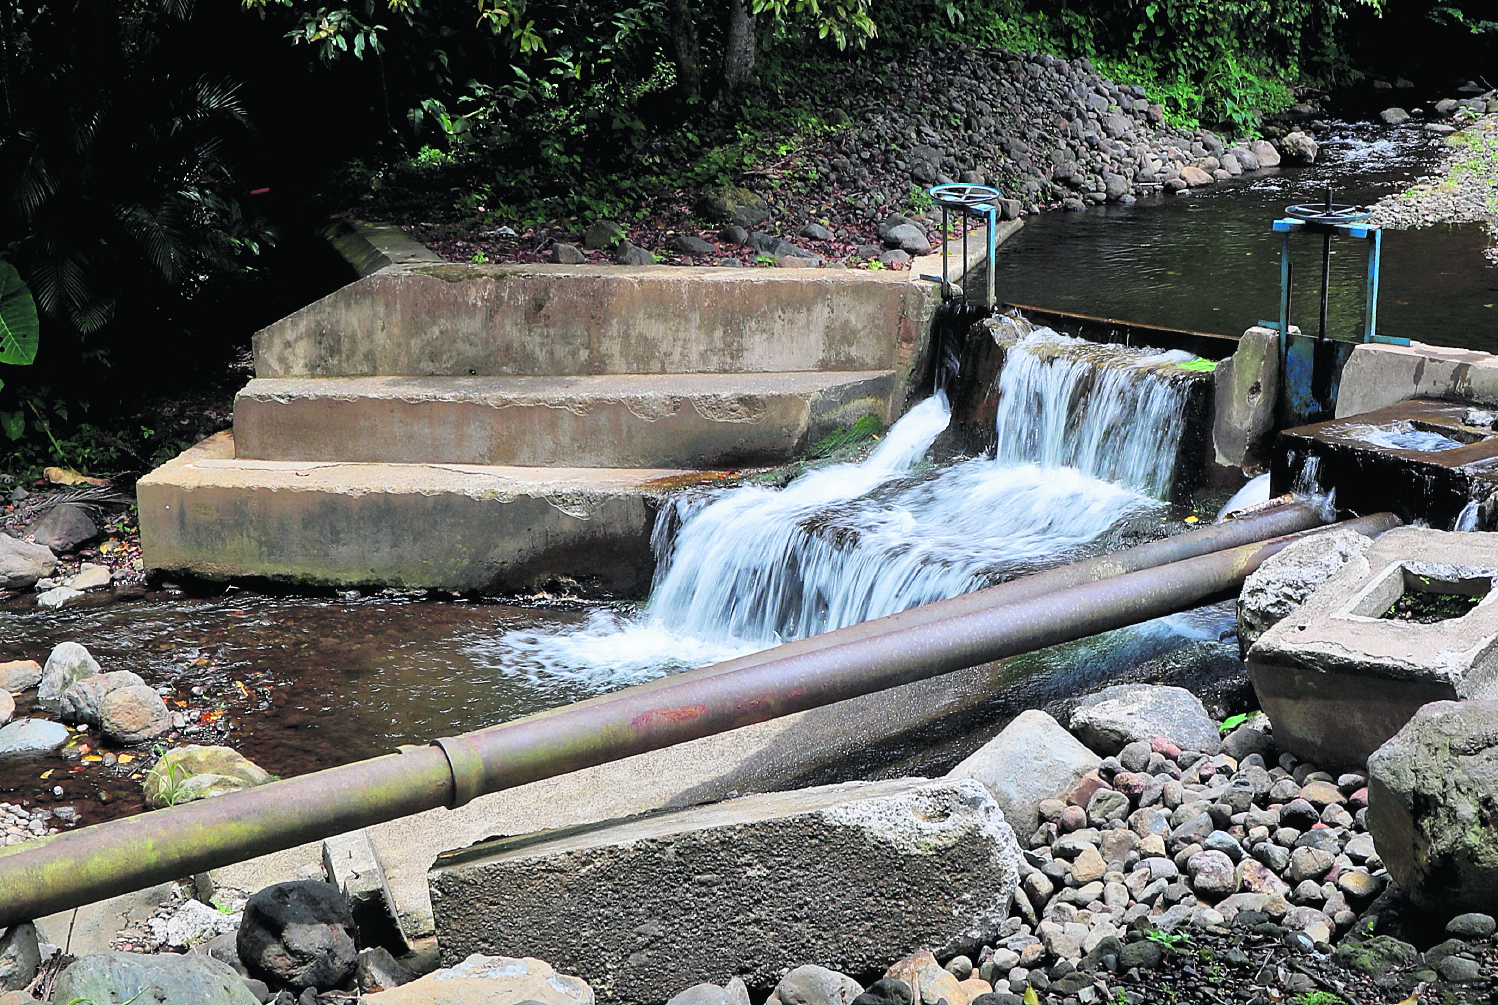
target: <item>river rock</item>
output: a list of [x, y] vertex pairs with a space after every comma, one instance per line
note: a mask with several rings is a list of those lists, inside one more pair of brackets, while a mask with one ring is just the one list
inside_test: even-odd
[[0, 726], [9, 723], [14, 716], [15, 710], [15, 702], [13, 697], [8, 691], [0, 690]]
[[1397, 107], [1390, 107], [1379, 113], [1379, 117], [1385, 123], [1389, 125], [1400, 125], [1411, 121], [1411, 116], [1405, 109]]
[[678, 235], [673, 240], [671, 244], [672, 249], [683, 254], [698, 257], [713, 254], [718, 250], [715, 245], [699, 237], [691, 235]]
[[813, 965], [803, 965], [793, 969], [778, 982], [768, 1000], [767, 1005], [846, 1005], [863, 992], [863, 987], [851, 977], [824, 967]]
[[537, 1003], [541, 1005], [593, 1005], [596, 997], [587, 982], [578, 977], [561, 974], [543, 960], [473, 954], [458, 965], [436, 971], [399, 987], [364, 996], [361, 1001], [370, 1005], [515, 1005], [519, 1003]]
[[54, 647], [43, 669], [37, 697], [39, 705], [50, 712], [60, 711], [62, 694], [79, 681], [102, 673], [102, 668], [83, 645], [73, 642], [65, 642]]
[[1179, 178], [1190, 187], [1199, 187], [1211, 184], [1213, 180], [1212, 176], [1204, 170], [1195, 166], [1187, 165], [1180, 170]]
[[884, 239], [887, 246], [900, 249], [911, 255], [924, 255], [930, 253], [931, 245], [923, 229], [915, 224], [907, 223], [890, 229]]
[[910, 987], [912, 1000], [916, 1005], [935, 1005], [945, 998], [950, 1005], [966, 1005], [969, 999], [955, 976], [941, 967], [933, 954], [925, 950], [919, 950], [904, 957], [889, 967], [885, 974], [885, 980], [899, 981]]
[[18, 990], [28, 987], [36, 975], [41, 960], [37, 934], [34, 926], [28, 922], [24, 922], [0, 930], [0, 992]]
[[145, 685], [144, 680], [132, 671], [113, 671], [82, 679], [64, 691], [60, 699], [60, 717], [64, 722], [75, 723], [81, 722], [96, 727], [100, 725], [99, 706], [105, 696], [113, 691], [124, 687]]
[[52, 507], [40, 518], [25, 530], [26, 537], [60, 555], [74, 551], [82, 544], [99, 536], [99, 529], [85, 507], [71, 503], [61, 503]]
[[1182, 688], [1147, 684], [1113, 685], [1083, 699], [1072, 715], [1071, 730], [1087, 747], [1106, 755], [1115, 755], [1129, 742], [1160, 737], [1167, 739], [1183, 749], [1198, 750], [1210, 755], [1218, 753], [1220, 746], [1219, 731], [1198, 698]]
[[1391, 877], [1417, 906], [1451, 912], [1490, 910], [1498, 898], [1498, 750], [1498, 701], [1437, 701], [1422, 706], [1401, 730], [1369, 757], [1368, 828]]
[[805, 225], [797, 232], [797, 236], [811, 240], [823, 242], [832, 241], [834, 237], [833, 233], [821, 224], [813, 222]]
[[550, 261], [554, 264], [573, 265], [584, 264], [587, 259], [583, 251], [571, 244], [558, 242], [553, 244], [550, 253]]
[[36, 602], [39, 607], [56, 609], [61, 608], [84, 596], [84, 592], [65, 585], [59, 585], [46, 590], [38, 594]]
[[348, 905], [337, 889], [325, 882], [308, 880], [279, 883], [262, 889], [250, 897], [245, 906], [236, 944], [239, 955], [249, 972], [274, 987], [286, 987], [298, 992], [306, 988], [325, 989], [340, 986], [356, 970], [355, 925]]
[[1005, 819], [1017, 834], [1029, 836], [1039, 824], [1038, 809], [1042, 801], [1068, 794], [1086, 775], [1099, 767], [1101, 760], [1044, 711], [1027, 710], [1014, 718], [998, 735], [951, 770], [946, 777], [976, 779], [987, 788], [1003, 812]]
[[143, 784], [143, 792], [148, 806], [157, 807], [215, 796], [267, 783], [275, 779], [270, 774], [231, 748], [221, 746], [188, 745], [168, 750], [146, 774]]
[[69, 734], [67, 727], [59, 723], [37, 718], [23, 718], [0, 728], [0, 755], [43, 752], [57, 748], [67, 741]]
[[197, 954], [144, 955], [120, 952], [107, 952], [86, 956], [67, 967], [58, 976], [54, 989], [54, 1000], [58, 1002], [84, 1001], [101, 1003], [148, 1002], [154, 1005], [260, 1005], [259, 1001], [232, 968], [209, 956]]
[[615, 251], [614, 259], [617, 264], [636, 267], [657, 264], [654, 255], [646, 249], [639, 247], [625, 239], [620, 241]]
[[1271, 143], [1265, 140], [1257, 140], [1248, 147], [1256, 159], [1260, 168], [1269, 168], [1278, 166], [1281, 161], [1280, 154]]
[[[924, 944], [945, 958], [992, 944], [1007, 917], [1017, 884], [1019, 847], [999, 807], [980, 782], [969, 779], [891, 779], [762, 794], [605, 825], [580, 833], [494, 839], [439, 859], [428, 876], [437, 928], [445, 952], [457, 954], [482, 943], [502, 952], [522, 945], [595, 981], [606, 981], [612, 1001], [661, 1003], [686, 983], [737, 973], [748, 983], [770, 986], [781, 977], [786, 960], [816, 959], [844, 973], [867, 973]], [[621, 903], [630, 904], [630, 925], [618, 921]], [[787, 911], [785, 904], [817, 904], [814, 911]], [[642, 948], [642, 932], [660, 949]]]
[[113, 689], [104, 695], [98, 706], [99, 725], [106, 735], [123, 744], [134, 744], [157, 738], [171, 730], [171, 716], [160, 695], [145, 683]]
[[107, 587], [112, 583], [112, 573], [107, 567], [89, 563], [83, 563], [78, 573], [68, 579], [64, 585], [74, 590], [83, 591]]
[[15, 692], [27, 690], [38, 685], [42, 677], [42, 666], [34, 660], [19, 660], [0, 663], [0, 691]]
[[42, 544], [25, 541], [0, 533], [0, 589], [13, 590], [23, 590], [32, 588], [39, 579], [50, 576], [56, 567], [57, 560], [51, 549]]
[[611, 249], [625, 239], [625, 230], [620, 224], [612, 220], [602, 219], [593, 222], [587, 229], [584, 236], [584, 247], [593, 250], [604, 250]]
[[1291, 163], [1310, 164], [1315, 162], [1319, 149], [1318, 145], [1312, 137], [1298, 129], [1286, 134], [1280, 141], [1280, 148], [1282, 156]]
[[771, 215], [768, 205], [763, 198], [751, 191], [741, 187], [725, 186], [705, 189], [697, 205], [698, 215], [712, 223], [729, 224], [749, 229], [769, 219]]
[[1353, 530], [1336, 529], [1322, 532], [1291, 544], [1265, 561], [1245, 580], [1238, 602], [1239, 640], [1245, 653], [1262, 634], [1302, 605], [1315, 590], [1371, 546], [1372, 539]]

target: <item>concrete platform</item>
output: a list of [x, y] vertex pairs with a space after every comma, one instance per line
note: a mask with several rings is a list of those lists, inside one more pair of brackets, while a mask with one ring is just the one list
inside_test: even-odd
[[642, 597], [647, 593], [653, 568], [649, 539], [657, 507], [667, 490], [701, 474], [677, 469], [530, 468], [451, 464], [390, 464], [236, 459], [232, 433], [210, 437], [139, 481], [137, 493], [148, 568], [216, 580], [247, 576], [294, 584], [348, 586], [372, 584], [457, 591], [532, 592], [564, 578], [583, 596]]
[[[1421, 706], [1433, 701], [1498, 698], [1498, 595], [1491, 592], [1498, 570], [1498, 533], [1456, 533], [1402, 526], [1387, 532], [1313, 593], [1304, 604], [1265, 632], [1247, 653], [1247, 669], [1261, 705], [1273, 722], [1276, 744], [1329, 770], [1361, 770], [1370, 754], [1399, 730]], [[1453, 594], [1483, 598], [1464, 615], [1430, 623], [1417, 623], [1383, 616], [1406, 593]]]
[[236, 397], [234, 431], [237, 456], [242, 459], [359, 461], [363, 462], [596, 467], [724, 467], [786, 463], [833, 429], [872, 414], [888, 423], [893, 405], [894, 370], [827, 373], [616, 375], [560, 377], [443, 377], [275, 378], [254, 380]]

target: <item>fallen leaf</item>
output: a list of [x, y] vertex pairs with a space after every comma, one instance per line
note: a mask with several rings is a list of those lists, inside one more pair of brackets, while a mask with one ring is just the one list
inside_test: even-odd
[[43, 473], [44, 477], [49, 483], [57, 485], [77, 485], [82, 484], [97, 487], [104, 487], [109, 484], [108, 480], [86, 476], [72, 470], [59, 467], [45, 467]]
[[122, 753], [118, 755], [117, 762], [122, 764], [129, 763], [134, 760], [134, 755], [127, 753]]
[[100, 755], [90, 754], [83, 757], [82, 762], [89, 763], [101, 762], [104, 758]]
[[55, 769], [48, 769], [42, 773], [39, 777], [44, 780], [50, 777]]

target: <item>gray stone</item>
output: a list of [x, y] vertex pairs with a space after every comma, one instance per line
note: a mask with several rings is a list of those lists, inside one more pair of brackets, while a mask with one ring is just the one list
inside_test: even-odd
[[1104, 131], [1111, 138], [1116, 139], [1124, 137], [1126, 133], [1130, 132], [1134, 126], [1133, 120], [1123, 115], [1112, 114], [1103, 116], [1101, 122]]
[[69, 732], [66, 726], [52, 721], [34, 718], [24, 718], [0, 727], [0, 755], [43, 752], [57, 748], [67, 741]]
[[1102, 827], [1112, 821], [1122, 821], [1130, 814], [1130, 800], [1124, 793], [1108, 789], [1099, 789], [1093, 793], [1088, 802], [1087, 811], [1089, 823], [1095, 827]]
[[39, 519], [25, 530], [26, 537], [60, 555], [71, 552], [84, 543], [93, 539], [99, 535], [99, 529], [85, 507], [71, 503], [61, 503], [52, 507]]
[[571, 244], [558, 242], [553, 244], [550, 253], [550, 261], [555, 264], [574, 265], [586, 263], [586, 257], [582, 250]]
[[66, 586], [55, 586], [38, 594], [37, 605], [43, 608], [61, 608], [78, 599], [84, 595], [83, 591]]
[[697, 257], [715, 254], [718, 249], [715, 245], [699, 237], [688, 235], [679, 235], [672, 240], [672, 249], [685, 254]]
[[13, 590], [31, 589], [40, 579], [51, 575], [56, 568], [57, 560], [51, 549], [41, 544], [26, 541], [0, 534], [0, 589]]
[[15, 711], [15, 702], [13, 697], [8, 691], [0, 690], [0, 727], [10, 722], [14, 715]]
[[887, 268], [903, 268], [910, 262], [911, 256], [905, 251], [897, 248], [886, 251], [879, 255], [878, 261]]
[[946, 777], [976, 779], [986, 787], [1000, 807], [1006, 820], [1017, 834], [1030, 835], [1039, 824], [1038, 809], [1041, 802], [1069, 792], [1084, 776], [1098, 768], [1100, 759], [1046, 713], [1038, 710], [1027, 710], [1014, 718], [997, 736], [951, 770]]
[[273, 780], [272, 775], [229, 747], [190, 744], [168, 750], [145, 775], [142, 786], [147, 805], [153, 807], [173, 805], [267, 783]]
[[98, 707], [100, 729], [108, 736], [123, 744], [134, 744], [157, 738], [171, 730], [171, 716], [160, 695], [147, 684], [125, 686], [109, 691], [102, 699]]
[[916, 225], [907, 223], [890, 229], [887, 235], [883, 238], [887, 246], [899, 249], [913, 255], [921, 255], [928, 254], [931, 250], [931, 245], [922, 228]]
[[1459, 102], [1455, 99], [1445, 98], [1437, 101], [1434, 106], [1434, 111], [1440, 115], [1449, 115], [1455, 112], [1459, 106]]
[[1355, 558], [1364, 554], [1373, 543], [1371, 538], [1351, 530], [1335, 529], [1319, 533], [1291, 544], [1265, 561], [1245, 580], [1238, 603], [1239, 633], [1240, 643], [1245, 652], [1268, 630], [1302, 605], [1316, 590]]
[[624, 229], [619, 223], [606, 219], [593, 222], [587, 229], [584, 236], [584, 247], [593, 250], [605, 250], [610, 249], [626, 239]]
[[359, 951], [356, 965], [355, 984], [361, 992], [368, 992], [398, 987], [415, 980], [415, 974], [394, 958], [384, 946], [376, 946]]
[[54, 989], [54, 1000], [60, 1002], [83, 1000], [97, 1003], [150, 1002], [156, 1005], [259, 1005], [259, 1001], [232, 968], [209, 956], [197, 954], [152, 956], [120, 952], [110, 952], [85, 956], [59, 973]]
[[1397, 968], [1406, 967], [1416, 962], [1420, 955], [1413, 945], [1388, 936], [1375, 936], [1361, 942], [1347, 940], [1338, 945], [1333, 952], [1334, 959], [1339, 964], [1369, 977], [1380, 977]]
[[1294, 130], [1284, 136], [1280, 142], [1280, 153], [1290, 163], [1311, 164], [1315, 162], [1319, 149], [1318, 145], [1312, 137], [1298, 130]]
[[1459, 702], [1441, 701], [1422, 706], [1405, 726], [1369, 758], [1369, 801], [1367, 824], [1390, 876], [1417, 906], [1448, 911], [1480, 911], [1498, 902], [1498, 809], [1494, 809], [1498, 783], [1498, 700]]
[[1481, 966], [1476, 960], [1454, 955], [1444, 958], [1437, 967], [1437, 972], [1441, 980], [1451, 983], [1473, 983], [1483, 979]]
[[[1272, 761], [1271, 755], [1275, 750], [1273, 742], [1265, 733], [1265, 727], [1269, 724], [1267, 718], [1260, 716], [1252, 723], [1245, 723], [1222, 738], [1221, 752], [1240, 762], [1254, 754], [1258, 754], [1267, 761]], [[1263, 791], [1266, 795], [1270, 787], [1266, 785]]]
[[1164, 959], [1164, 948], [1160, 943], [1148, 940], [1143, 940], [1127, 944], [1118, 953], [1119, 971], [1125, 971], [1135, 968], [1150, 970], [1157, 968]]
[[1195, 892], [1206, 899], [1219, 900], [1235, 892], [1237, 887], [1237, 876], [1233, 860], [1224, 852], [1216, 850], [1204, 850], [1192, 856], [1188, 862], [1188, 871], [1192, 877], [1192, 885]]
[[1494, 697], [1498, 668], [1498, 603], [1481, 603], [1464, 616], [1427, 624], [1380, 617], [1405, 592], [1498, 577], [1498, 533], [1453, 533], [1401, 526], [1384, 534], [1330, 577], [1299, 607], [1261, 635], [1247, 656], [1248, 671], [1263, 709], [1271, 716], [1277, 746], [1332, 772], [1361, 769], [1369, 755], [1430, 701]]
[[733, 225], [722, 228], [718, 235], [720, 240], [728, 244], [742, 246], [748, 241], [749, 233], [744, 227]]
[[[1019, 849], [998, 805], [979, 782], [971, 779], [894, 779], [758, 795], [579, 831], [492, 840], [440, 857], [429, 876], [439, 943], [449, 957], [479, 945], [540, 955], [593, 981], [611, 1001], [660, 1003], [686, 983], [737, 974], [764, 987], [778, 979], [786, 960], [815, 959], [844, 973], [868, 973], [916, 947], [927, 946], [944, 958], [994, 943], [1016, 893]], [[815, 911], [787, 911], [787, 905], [815, 903]]]
[[403, 954], [409, 951], [409, 943], [400, 923], [384, 869], [377, 856], [367, 831], [361, 829], [327, 839], [323, 842], [322, 853], [324, 872], [330, 882], [339, 889], [350, 907], [363, 945], [379, 945]]
[[797, 232], [798, 236], [811, 240], [824, 242], [834, 240], [834, 235], [825, 227], [818, 223], [808, 223]]
[[1147, 684], [1113, 685], [1083, 699], [1072, 715], [1071, 729], [1089, 748], [1104, 754], [1116, 754], [1128, 743], [1138, 740], [1148, 741], [1156, 737], [1166, 738], [1183, 749], [1194, 749], [1215, 756], [1220, 746], [1218, 729], [1197, 697], [1182, 688]]
[[[704, 982], [682, 991], [668, 1001], [666, 1005], [750, 1005], [750, 999], [747, 988], [741, 978], [733, 977], [724, 987]], [[908, 993], [904, 1005], [910, 1005]]]
[[36, 929], [31, 923], [24, 922], [5, 929], [0, 929], [0, 992], [20, 990], [29, 986], [36, 975], [41, 960]]
[[1384, 123], [1391, 125], [1398, 125], [1406, 123], [1411, 120], [1411, 116], [1405, 109], [1397, 107], [1390, 107], [1379, 113], [1379, 116]]
[[890, 236], [897, 227], [904, 226], [914, 226], [914, 221], [904, 216], [897, 214], [891, 214], [880, 222], [876, 229], [877, 235], [881, 241], [890, 242]]
[[436, 971], [401, 986], [365, 996], [360, 1001], [369, 1005], [595, 1005], [594, 992], [585, 981], [577, 977], [557, 973], [547, 962], [532, 958], [514, 958], [473, 954], [457, 965]]
[[1280, 162], [1280, 156], [1271, 143], [1265, 140], [1261, 140], [1251, 143], [1249, 148], [1256, 159], [1260, 168], [1269, 168], [1278, 166]]
[[60, 717], [64, 722], [77, 723], [82, 722], [94, 727], [99, 727], [99, 705], [108, 693], [123, 687], [146, 684], [143, 679], [131, 671], [113, 671], [82, 679], [64, 691], [60, 699]]
[[80, 680], [101, 674], [101, 667], [84, 646], [74, 642], [64, 642], [54, 647], [43, 668], [37, 696], [38, 704], [49, 711], [56, 712], [60, 710], [62, 694]]
[[83, 563], [78, 573], [68, 579], [64, 585], [72, 589], [82, 591], [107, 587], [112, 584], [112, 574], [107, 567], [87, 563]]
[[763, 198], [751, 191], [742, 187], [724, 186], [705, 190], [698, 202], [697, 210], [699, 215], [713, 223], [729, 224], [745, 228], [750, 228], [769, 219], [771, 214], [768, 205]]
[[637, 246], [626, 240], [621, 240], [615, 251], [615, 262], [620, 265], [637, 267], [657, 264], [654, 255], [646, 249]]
[[337, 889], [324, 882], [308, 880], [275, 884], [256, 892], [246, 903], [237, 940], [239, 956], [251, 974], [274, 986], [300, 991], [307, 988], [326, 989], [339, 986], [353, 975], [357, 963], [355, 922], [347, 904]]
[[1492, 916], [1484, 913], [1471, 912], [1456, 916], [1446, 925], [1445, 932], [1459, 938], [1469, 940], [1486, 938], [1494, 933], [1498, 928], [1498, 924]]
[[863, 992], [863, 987], [852, 978], [828, 968], [814, 965], [803, 965], [793, 969], [778, 982], [768, 1000], [768, 1005], [846, 1005]]

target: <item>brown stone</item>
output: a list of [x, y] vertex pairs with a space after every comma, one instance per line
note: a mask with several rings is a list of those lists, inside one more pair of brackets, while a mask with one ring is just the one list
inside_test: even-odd
[[1301, 797], [1309, 802], [1319, 810], [1324, 809], [1329, 805], [1344, 805], [1347, 801], [1347, 797], [1342, 794], [1334, 783], [1323, 781], [1311, 781], [1302, 787]]
[[1107, 874], [1107, 865], [1100, 853], [1089, 846], [1083, 850], [1072, 863], [1071, 876], [1079, 886], [1102, 879]]

